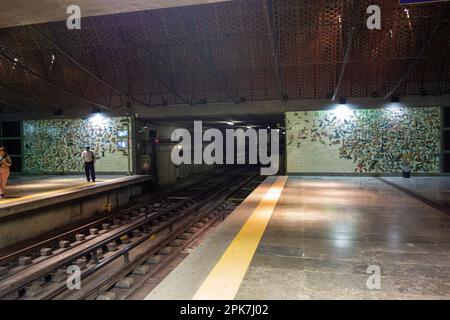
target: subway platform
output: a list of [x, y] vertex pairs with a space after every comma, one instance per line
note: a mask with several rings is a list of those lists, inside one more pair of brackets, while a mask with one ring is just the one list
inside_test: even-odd
[[0, 200], [0, 217], [36, 208], [42, 206], [46, 206], [57, 203], [96, 193], [116, 187], [125, 184], [131, 184], [143, 179], [148, 180], [150, 176], [141, 176], [137, 175], [133, 176], [115, 175], [99, 175], [95, 182], [87, 182], [85, 176], [81, 175], [58, 175], [56, 176], [17, 176], [10, 179], [7, 187], [6, 198]]
[[[444, 177], [427, 177], [428, 194], [415, 194], [424, 180], [419, 177], [404, 181], [396, 178], [387, 180], [371, 177], [335, 177], [279, 176], [268, 178], [211, 234], [157, 286], [146, 296], [146, 300], [165, 299], [353, 299], [450, 299], [450, 218], [443, 199], [448, 199], [448, 179]], [[379, 270], [378, 286], [373, 280]]]
[[115, 179], [124, 177], [124, 175], [98, 175], [96, 183], [90, 183], [86, 181], [86, 177], [82, 175], [12, 175], [8, 182], [6, 198], [0, 201], [0, 209], [9, 205], [13, 205], [27, 201], [50, 197], [67, 192], [81, 190], [88, 187], [98, 186], [106, 182], [110, 182]]
[[152, 176], [140, 175], [129, 176], [119, 175], [98, 175], [95, 183], [86, 181], [84, 175], [58, 175], [54, 176], [17, 176], [10, 179], [6, 193], [7, 197], [0, 200], [0, 250], [23, 241], [29, 240], [77, 222], [128, 204], [136, 197], [140, 196], [147, 192], [149, 185], [153, 180]]

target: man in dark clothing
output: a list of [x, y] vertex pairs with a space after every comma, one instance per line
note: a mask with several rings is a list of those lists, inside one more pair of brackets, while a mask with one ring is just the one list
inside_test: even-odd
[[90, 151], [90, 147], [86, 147], [86, 150], [83, 151], [81, 156], [84, 162], [84, 165], [86, 177], [86, 178], [89, 183], [91, 179], [91, 177], [93, 182], [95, 182], [95, 168], [94, 166], [96, 157], [94, 152]]

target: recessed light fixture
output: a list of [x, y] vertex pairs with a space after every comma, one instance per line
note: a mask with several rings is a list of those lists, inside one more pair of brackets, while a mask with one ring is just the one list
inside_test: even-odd
[[395, 95], [391, 96], [391, 97], [390, 101], [394, 103], [398, 103], [399, 101], [399, 97]]
[[98, 126], [102, 126], [102, 125], [106, 124], [107, 119], [106, 119], [105, 115], [99, 112], [94, 112], [89, 118], [89, 122], [94, 125]]
[[95, 106], [92, 107], [92, 112], [93, 114], [98, 113], [102, 112], [101, 111], [101, 109], [99, 107]]
[[352, 111], [348, 106], [341, 104], [334, 109], [334, 112], [338, 119], [341, 121], [349, 119], [352, 115]]
[[234, 122], [225, 122], [229, 125], [234, 125]]

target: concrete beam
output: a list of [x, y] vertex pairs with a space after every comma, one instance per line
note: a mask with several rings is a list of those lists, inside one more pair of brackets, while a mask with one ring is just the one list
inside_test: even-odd
[[[310, 110], [324, 110], [332, 108], [336, 106], [337, 102], [332, 102], [328, 99], [305, 99], [301, 100], [290, 100], [285, 102], [279, 101], [267, 101], [249, 102], [237, 104], [231, 103], [220, 103], [200, 105], [194, 107], [183, 105], [161, 106], [150, 110], [143, 107], [135, 107], [136, 113], [142, 118], [155, 120], [200, 119], [204, 118], [206, 119], [230, 117], [237, 120], [241, 117], [260, 117], [267, 116], [269, 119], [271, 115], [282, 114], [287, 111]], [[446, 106], [450, 106], [450, 95], [445, 95], [441, 96], [402, 96], [400, 99], [400, 105], [407, 107]], [[392, 103], [382, 98], [370, 98], [347, 98], [347, 105], [352, 108], [375, 108], [387, 106]]]
[[[153, 121], [171, 121], [176, 122], [180, 120], [225, 120], [229, 121], [236, 120], [267, 119], [267, 121], [272, 121], [274, 116], [280, 117], [284, 112], [293, 111], [306, 110], [305, 111], [330, 109], [336, 106], [337, 102], [332, 102], [328, 99], [304, 99], [300, 100], [290, 100], [285, 102], [279, 101], [255, 101], [237, 104], [233, 103], [217, 103], [192, 106], [183, 104], [175, 105], [161, 106], [150, 109], [143, 106], [137, 106], [124, 110], [112, 112], [111, 115], [118, 116], [126, 116], [127, 112], [137, 114], [138, 118]], [[64, 119], [73, 118], [88, 117], [91, 113], [90, 109], [84, 110], [64, 111], [64, 114], [60, 116], [55, 116], [51, 113], [37, 112], [7, 113], [0, 114], [0, 120], [10, 121], [15, 120], [47, 119], [60, 118]], [[399, 104], [406, 107], [450, 106], [450, 95], [443, 95], [441, 96], [401, 96]], [[347, 98], [347, 105], [352, 108], [375, 108], [384, 107], [390, 105], [390, 101], [382, 98], [375, 98]]]

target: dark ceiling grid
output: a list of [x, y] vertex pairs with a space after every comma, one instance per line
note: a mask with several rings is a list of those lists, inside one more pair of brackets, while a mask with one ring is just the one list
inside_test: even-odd
[[272, 56], [273, 64], [273, 72], [275, 76], [275, 80], [278, 92], [278, 98], [282, 100], [285, 95], [284, 85], [282, 82], [282, 77], [279, 58], [279, 38], [277, 32], [276, 34], [274, 29], [273, 14], [273, 0], [261, 0], [261, 3], [264, 9], [264, 16], [266, 23], [267, 35], [269, 43], [270, 51]]
[[12, 39], [14, 39], [14, 45], [10, 47], [5, 46], [1, 48], [6, 68], [9, 72], [8, 75], [12, 78], [5, 77], [3, 81], [7, 83], [9, 79], [15, 85], [23, 82], [26, 91], [33, 95], [46, 94], [37, 90], [40, 88], [33, 83], [33, 79], [37, 79], [26, 72], [16, 61], [22, 63], [28, 67], [37, 70], [35, 68], [42, 69], [42, 65], [33, 64], [34, 59], [32, 55], [29, 59], [30, 52], [34, 52], [34, 49], [29, 41], [21, 41], [20, 35], [25, 34], [25, 30], [21, 30], [13, 34]]
[[[420, 91], [420, 88], [417, 88], [417, 83], [412, 82], [406, 83], [406, 81], [415, 71], [416, 66], [421, 62], [425, 62], [422, 58], [427, 51], [434, 40], [436, 35], [441, 27], [445, 24], [446, 20], [448, 24], [448, 21], [450, 10], [443, 14], [442, 18], [438, 19], [437, 23], [433, 24], [432, 32], [428, 33], [426, 32], [427, 36], [423, 44], [420, 44], [420, 49], [417, 53], [413, 60], [408, 66], [405, 72], [399, 80], [395, 85], [385, 96], [385, 98], [389, 98], [391, 95], [396, 93], [398, 88], [403, 85], [405, 89], [408, 85], [414, 86], [411, 91], [414, 92]], [[416, 75], [415, 79], [419, 78]], [[404, 90], [408, 92], [410, 91]]]
[[[109, 57], [113, 53], [119, 52], [121, 39], [122, 35], [117, 31], [111, 32], [115, 25], [110, 17], [105, 17], [109, 19], [103, 21], [101, 28], [97, 28], [87, 25], [88, 32], [84, 33], [89, 35], [88, 38], [95, 34], [95, 38], [106, 39], [99, 43], [87, 38], [86, 45], [84, 46], [68, 48], [62, 48], [54, 43], [50, 38], [43, 38], [52, 44], [54, 48], [82, 70], [88, 76], [84, 82], [87, 88], [89, 94], [95, 94], [95, 92], [103, 92], [99, 96], [102, 101], [112, 100], [113, 95], [117, 101], [115, 107], [124, 106], [132, 101], [136, 104], [149, 106], [146, 102], [138, 100], [130, 96], [127, 92], [131, 80], [127, 79], [125, 85], [117, 75], [121, 73], [126, 74], [130, 69], [121, 56], [115, 55], [115, 59], [109, 59], [105, 57], [106, 52]], [[97, 63], [96, 52], [99, 48], [103, 51], [101, 63]], [[122, 71], [104, 72], [102, 75], [102, 71], [120, 68], [122, 66]], [[68, 33], [73, 32], [63, 28], [58, 31]], [[57, 36], [56, 32], [51, 32], [58, 40], [61, 36]], [[79, 38], [76, 43], [83, 43]], [[102, 99], [102, 95], [107, 97]], [[100, 36], [98, 32], [102, 32]]]
[[[205, 26], [198, 22], [205, 20], [196, 15], [196, 10], [193, 10], [192, 7], [186, 7], [183, 12], [182, 17], [184, 28], [187, 32], [187, 36], [193, 40], [187, 42], [187, 46], [193, 54], [197, 56], [199, 64], [198, 67], [206, 66], [206, 73], [209, 74], [208, 80], [212, 78], [215, 82], [215, 88], [219, 93], [219, 95], [225, 95], [232, 101], [236, 102], [235, 98], [229, 92], [227, 88], [227, 76], [221, 76], [221, 74], [216, 68], [214, 59], [211, 53], [210, 40], [201, 38], [206, 33], [201, 29]], [[207, 92], [211, 90], [211, 86], [207, 85], [213, 83], [213, 81], [206, 81], [206, 77], [203, 77], [204, 85], [203, 91], [204, 89], [205, 95], [201, 98], [206, 101], [207, 97]], [[201, 76], [197, 71], [198, 76]]]
[[[309, 1], [285, 0], [238, 0], [207, 5], [126, 13], [115, 15], [84, 18], [81, 30], [67, 31], [64, 21], [33, 26], [52, 39], [78, 63], [73, 62], [47, 43], [37, 34], [24, 27], [5, 28], [0, 30], [0, 46], [9, 58], [0, 57], [0, 78], [3, 84], [22, 93], [22, 97], [3, 88], [0, 100], [13, 105], [53, 108], [53, 103], [65, 108], [88, 108], [94, 103], [115, 108], [133, 104], [156, 106], [163, 104], [186, 103], [193, 105], [206, 102], [237, 102], [281, 99], [279, 87], [288, 99], [329, 97], [335, 87], [342, 64], [348, 31], [349, 13], [346, 9], [347, 0], [314, 0]], [[397, 0], [361, 0], [357, 26], [339, 91], [340, 96], [351, 96], [385, 95], [394, 89], [397, 95], [428, 93], [434, 95], [450, 93], [449, 83], [450, 29], [448, 18], [444, 19], [420, 56], [421, 50], [444, 13], [450, 11], [450, 4], [445, 2], [418, 6], [399, 6]], [[366, 8], [370, 3], [382, 6], [382, 30], [365, 29]], [[124, 93], [116, 92], [92, 74]], [[11, 57], [20, 60], [14, 71]], [[278, 70], [275, 66], [276, 61], [273, 48], [278, 55]], [[52, 65], [52, 54], [56, 58]], [[93, 73], [86, 72], [80, 65]]]
[[226, 75], [223, 71], [218, 69], [216, 59], [216, 55], [212, 53], [214, 42], [212, 39], [216, 33], [215, 18], [217, 8], [215, 7], [211, 10], [204, 6], [188, 7], [184, 8], [184, 13], [183, 17], [186, 28], [190, 27], [189, 32], [189, 36], [194, 38], [195, 43], [191, 42], [190, 47], [191, 51], [194, 52], [205, 65], [204, 79], [205, 101], [200, 102], [213, 102], [234, 101], [235, 99], [228, 90], [228, 80]]
[[[150, 54], [152, 45], [154, 47], [164, 44], [163, 35], [160, 29], [161, 27], [160, 15], [157, 15], [153, 12], [135, 12], [131, 24], [127, 23], [127, 17], [123, 15], [123, 29], [127, 28], [132, 31], [129, 32], [128, 43], [134, 47], [138, 63], [141, 69], [145, 70], [143, 75], [146, 79], [150, 79], [150, 85], [151, 101], [153, 106], [175, 102], [175, 93], [170, 91], [168, 85], [164, 83], [154, 65], [153, 59], [154, 61], [153, 55]], [[141, 41], [139, 41], [139, 37], [141, 37]]]
[[[29, 105], [29, 101], [24, 99], [26, 95], [14, 88], [9, 87], [0, 81], [0, 96], [2, 97], [0, 101], [0, 106], [2, 107], [6, 106], [7, 108], [11, 107], [14, 109], [18, 109], [21, 111], [32, 111], [32, 109]], [[15, 103], [8, 102], [12, 100]]]
[[146, 71], [145, 63], [141, 61], [143, 56], [142, 50], [132, 44], [130, 49], [128, 47], [131, 43], [135, 43], [138, 38], [146, 37], [148, 32], [141, 32], [139, 26], [135, 23], [126, 25], [126, 21], [125, 16], [119, 16], [120, 23], [115, 25], [116, 31], [120, 34], [121, 42], [120, 49], [122, 55], [126, 57], [127, 68], [130, 70], [128, 75], [130, 95], [135, 97], [137, 101], [144, 101], [147, 106], [152, 107], [162, 104], [162, 98], [154, 102], [152, 100], [152, 96], [156, 95], [160, 90], [156, 90], [152, 82], [153, 80], [152, 73]]
[[[55, 89], [65, 96], [69, 95], [71, 100], [75, 98], [83, 102], [83, 105], [89, 104], [93, 104], [106, 109], [103, 105], [99, 105], [97, 102], [83, 96], [81, 91], [81, 87], [78, 78], [78, 74], [60, 55], [56, 59], [51, 73], [48, 72], [49, 64], [38, 57], [43, 55], [40, 52], [44, 49], [36, 47], [37, 44], [30, 39], [30, 34], [26, 32], [26, 26], [19, 28], [14, 28], [14, 36], [17, 42], [16, 50], [21, 49], [17, 52], [11, 52], [7, 57], [11, 64], [16, 57], [18, 60], [17, 67], [23, 70], [23, 75], [25, 82], [29, 81], [29, 92], [39, 89], [42, 91], [35, 93], [41, 96], [53, 96], [55, 93]], [[70, 106], [71, 102], [67, 96], [66, 99], [67, 105]], [[41, 86], [42, 81], [46, 82], [47, 86]]]
[[[123, 41], [124, 41], [123, 54], [128, 56], [135, 62], [134, 66], [139, 66], [139, 71], [135, 81], [145, 82], [149, 86], [145, 94], [150, 101], [152, 107], [167, 103], [171, 104], [176, 102], [176, 93], [170, 81], [165, 81], [158, 68], [164, 55], [157, 54], [155, 60], [155, 51], [161, 51], [166, 52], [166, 48], [161, 48], [163, 42], [158, 43], [152, 47], [151, 43], [153, 39], [148, 36], [149, 32], [158, 37], [162, 31], [158, 29], [161, 24], [146, 24], [154, 21], [156, 17], [149, 13], [145, 13], [149, 16], [142, 17], [141, 13], [133, 13], [142, 18], [140, 20], [134, 19], [140, 23], [129, 24], [123, 23], [118, 24], [118, 28], [120, 28], [120, 32], [124, 34]], [[120, 16], [121, 20], [127, 17]], [[141, 42], [138, 41], [141, 37]]]
[[184, 37], [185, 31], [180, 21], [179, 11], [171, 10], [167, 12], [162, 10], [157, 12], [160, 17], [162, 30], [160, 30], [165, 36], [166, 40], [161, 50], [157, 51], [156, 59], [160, 62], [164, 61], [164, 64], [158, 64], [160, 74], [167, 75], [166, 83], [168, 83], [170, 91], [173, 91], [176, 97], [178, 103], [186, 103], [190, 105], [194, 105], [192, 98], [192, 78], [189, 74], [192, 65], [192, 61], [185, 51], [184, 43], [181, 39], [191, 40]]
[[[79, 70], [64, 56], [57, 52], [53, 46], [49, 42], [42, 39], [42, 32], [38, 27], [27, 26], [28, 30], [30, 30], [30, 34], [34, 34], [37, 43], [48, 48], [49, 53], [45, 59], [44, 57], [43, 63], [45, 70], [48, 75], [49, 82], [59, 84], [67, 90], [74, 93], [83, 99], [86, 99], [90, 101], [89, 97], [85, 95], [82, 84], [86, 82]], [[94, 101], [102, 106], [105, 106], [93, 96]], [[51, 60], [51, 56], [52, 54], [55, 58], [53, 62]], [[59, 38], [56, 38], [55, 42], [59, 43]], [[68, 103], [70, 103], [69, 99]]]
[[[1, 57], [3, 67], [1, 77], [2, 81], [6, 83], [6, 88], [14, 89], [16, 94], [22, 93], [22, 97], [11, 101], [12, 103], [24, 100], [24, 98], [27, 102], [42, 101], [39, 97], [47, 97], [51, 91], [48, 84], [46, 83], [47, 79], [42, 79], [45, 81], [42, 81], [35, 75], [25, 70], [28, 66], [21, 67], [20, 62], [31, 61], [31, 59], [26, 59], [24, 54], [25, 50], [21, 50], [20, 44], [24, 42], [20, 40], [19, 42], [15, 32], [11, 38], [15, 40], [14, 45], [8, 46], [2, 46], [0, 55]], [[39, 102], [34, 108], [31, 109], [34, 111], [39, 111]], [[12, 57], [10, 48], [14, 48], [16, 52]], [[2, 34], [2, 43], [8, 43], [8, 41], [3, 41], [4, 38]], [[32, 51], [28, 45], [28, 52]], [[17, 54], [18, 51], [21, 54]], [[17, 64], [15, 60], [15, 59], [17, 59]]]

